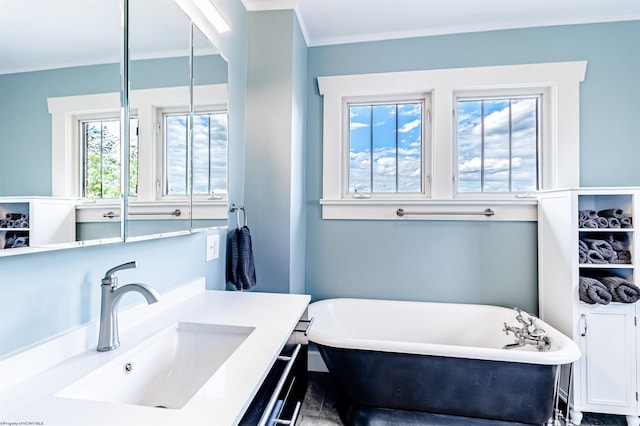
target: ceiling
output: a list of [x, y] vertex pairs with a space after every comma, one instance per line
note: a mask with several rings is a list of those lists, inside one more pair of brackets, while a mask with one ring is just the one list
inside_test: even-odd
[[[120, 0], [0, 0], [0, 74], [22, 72], [65, 67], [109, 63], [117, 63], [121, 55], [121, 25]], [[129, 36], [130, 54], [133, 59], [142, 59], [164, 57], [187, 56], [189, 51], [190, 20], [174, 0], [131, 0], [129, 4]], [[216, 53], [212, 46], [205, 41], [204, 36], [196, 35], [194, 39], [194, 50], [198, 53]]]
[[[467, 32], [526, 27], [628, 20], [640, 20], [640, 0], [333, 0], [241, 0], [248, 10], [295, 9], [309, 46]], [[119, 56], [119, 0], [0, 0], [0, 73], [14, 72], [115, 61]], [[135, 49], [140, 57], [156, 57], [160, 54], [178, 55], [185, 44], [186, 32], [181, 29], [185, 18], [172, 0], [130, 0], [130, 6], [140, 10], [133, 15], [146, 18], [163, 31], [149, 32], [141, 20], [132, 20], [132, 38], [140, 45]]]
[[248, 10], [278, 9], [284, 7], [295, 7], [309, 46], [313, 46], [388, 39], [502, 29], [585, 23], [636, 20], [640, 20], [640, 0], [407, 0], [242, 0]]

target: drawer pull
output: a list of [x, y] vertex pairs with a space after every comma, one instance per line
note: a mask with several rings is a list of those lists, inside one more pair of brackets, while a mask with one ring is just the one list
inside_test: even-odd
[[294, 411], [290, 420], [279, 419], [279, 417], [275, 422], [275, 424], [286, 425], [295, 425], [296, 422], [301, 408], [301, 403], [302, 402], [298, 401], [295, 406], [295, 407]]
[[303, 329], [298, 329], [296, 325], [296, 328], [294, 330], [294, 332], [303, 332], [306, 337], [308, 333], [308, 332], [312, 325], [314, 320], [313, 316], [311, 319], [307, 320], [300, 320], [298, 323], [298, 324], [303, 323], [307, 323], [306, 327]]
[[284, 385], [295, 362], [301, 348], [302, 344], [297, 344], [292, 354], [287, 361], [287, 365], [282, 373], [273, 393], [270, 398], [263, 415], [258, 425], [259, 426], [264, 426], [268, 421]]

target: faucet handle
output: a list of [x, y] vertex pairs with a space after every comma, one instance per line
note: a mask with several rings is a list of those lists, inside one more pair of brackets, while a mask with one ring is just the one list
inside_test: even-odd
[[113, 286], [117, 284], [117, 278], [115, 277], [115, 273], [122, 270], [129, 269], [137, 268], [137, 261], [132, 261], [117, 266], [110, 269], [106, 272], [104, 277], [102, 280], [102, 285], [109, 285]]

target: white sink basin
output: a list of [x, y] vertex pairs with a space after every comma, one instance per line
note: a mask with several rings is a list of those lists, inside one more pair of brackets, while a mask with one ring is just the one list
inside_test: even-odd
[[131, 349], [88, 375], [60, 391], [56, 396], [60, 397], [174, 409], [180, 409], [195, 395], [251, 333], [255, 328], [247, 327], [180, 322]]

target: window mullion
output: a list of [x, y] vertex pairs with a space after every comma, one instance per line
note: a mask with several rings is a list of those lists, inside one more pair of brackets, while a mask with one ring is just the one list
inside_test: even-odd
[[508, 124], [509, 129], [508, 130], [508, 144], [509, 142], [508, 153], [509, 157], [508, 162], [509, 166], [508, 175], [509, 176], [508, 183], [509, 192], [512, 192], [512, 132], [513, 128], [512, 123], [512, 99], [509, 99], [509, 109], [508, 113], [509, 117]]
[[480, 153], [481, 157], [480, 162], [480, 191], [484, 193], [484, 185], [485, 163], [485, 120], [484, 101], [481, 101], [481, 107], [480, 116], [481, 118], [480, 122], [481, 126], [481, 146]]
[[398, 103], [395, 106], [395, 164], [395, 192], [398, 193], [399, 191], [399, 127], [398, 129], [399, 121], [399, 112]]

